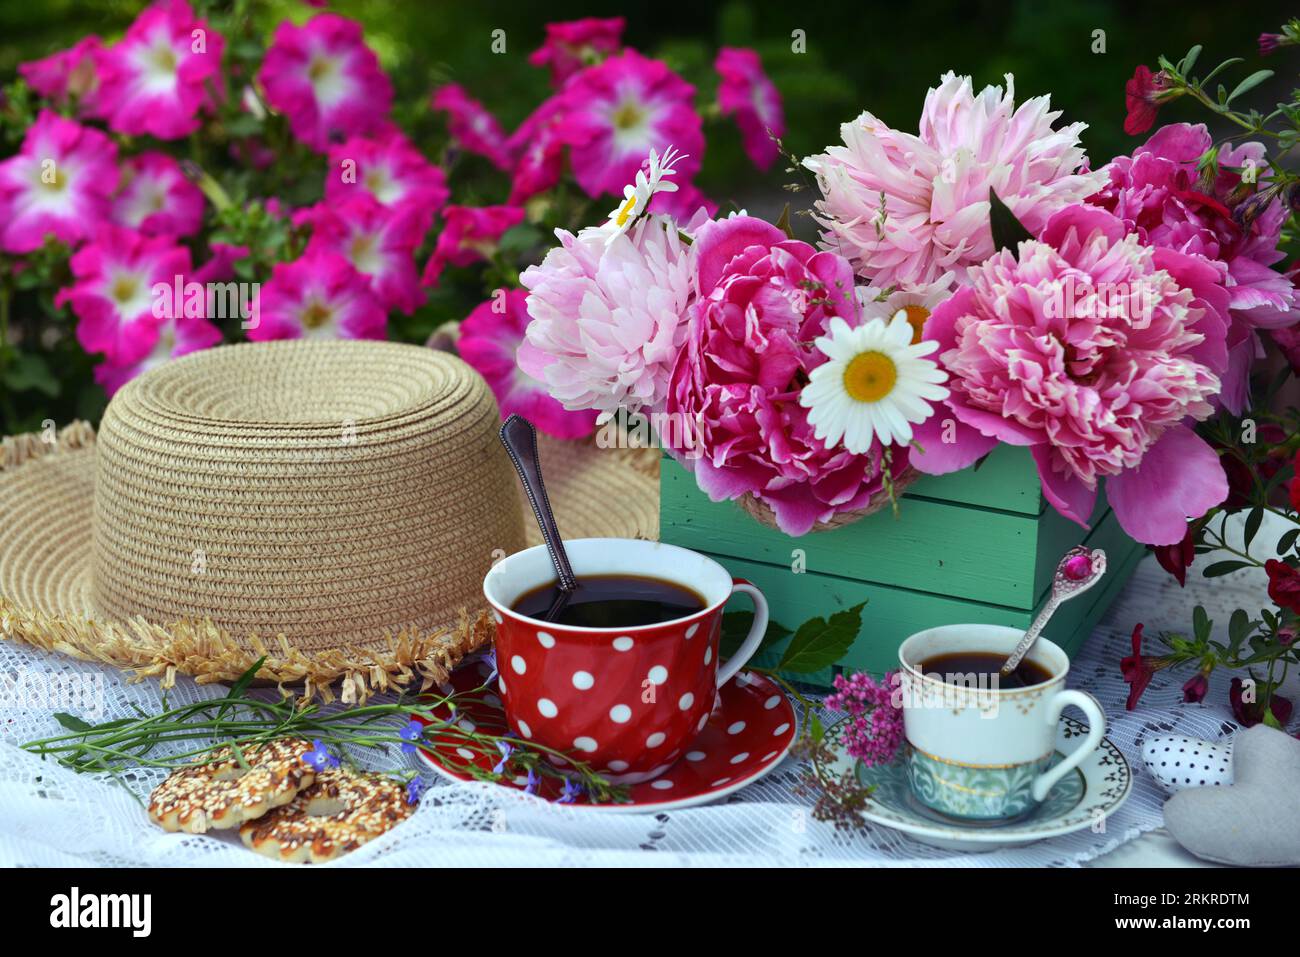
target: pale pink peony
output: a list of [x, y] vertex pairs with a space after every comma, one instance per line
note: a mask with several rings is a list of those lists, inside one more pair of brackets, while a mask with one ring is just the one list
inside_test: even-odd
[[539, 430], [561, 439], [576, 439], [591, 434], [597, 415], [591, 411], [569, 411], [548, 394], [544, 385], [524, 372], [517, 364], [516, 357], [523, 342], [529, 319], [526, 303], [527, 293], [519, 288], [507, 291], [502, 303], [505, 311], [500, 311], [495, 298], [479, 305], [461, 322], [456, 347], [460, 356], [485, 378], [495, 395], [502, 418], [517, 413], [532, 422]]
[[108, 217], [112, 193], [118, 182], [115, 144], [102, 132], [63, 118], [49, 110], [43, 110], [27, 131], [19, 154], [0, 162], [0, 250], [22, 254], [39, 248], [49, 236], [72, 245], [87, 237]]
[[[692, 306], [685, 344], [673, 367], [665, 409], [676, 420], [696, 423], [698, 448], [680, 442], [672, 446], [684, 466], [692, 470], [701, 489], [717, 502], [750, 493], [773, 509], [779, 527], [788, 534], [801, 535], [841, 512], [861, 508], [883, 488], [883, 455], [877, 443], [869, 454], [854, 455], [839, 446], [828, 450], [807, 421], [808, 411], [799, 405], [800, 381], [826, 358], [813, 344], [834, 315], [856, 325], [853, 270], [847, 260], [788, 237], [776, 227], [746, 215], [707, 223], [694, 234], [700, 299]], [[889, 466], [896, 477], [907, 467], [907, 452], [895, 449]]]
[[295, 136], [317, 152], [325, 152], [331, 144], [349, 136], [377, 134], [385, 129], [393, 95], [391, 83], [381, 68], [375, 54], [365, 45], [360, 24], [331, 12], [317, 15], [300, 28], [287, 20], [279, 24], [258, 76], [270, 107], [285, 115]]
[[435, 90], [431, 97], [431, 106], [435, 110], [446, 114], [451, 139], [462, 149], [485, 157], [502, 170], [511, 169], [512, 161], [505, 134], [496, 118], [478, 101], [468, 95], [460, 85], [452, 83]]
[[385, 309], [396, 309], [410, 316], [426, 300], [419, 287], [414, 254], [423, 239], [420, 211], [404, 206], [392, 211], [366, 194], [358, 194], [340, 203], [320, 203], [307, 214], [314, 230], [306, 252], [326, 251], [340, 254], [360, 273], [369, 279], [372, 291]]
[[529, 61], [533, 66], [549, 68], [552, 81], [557, 87], [575, 73], [619, 52], [625, 21], [623, 17], [608, 18], [585, 18], [573, 21], [546, 24], [546, 39], [544, 45], [529, 55]]
[[764, 72], [758, 53], [749, 49], [723, 47], [718, 53], [714, 66], [720, 78], [718, 101], [722, 113], [733, 117], [741, 132], [744, 151], [760, 170], [767, 170], [779, 154], [774, 138], [784, 137], [786, 129], [781, 99], [775, 86]]
[[560, 245], [550, 250], [541, 265], [528, 268], [521, 276], [521, 284], [531, 291], [526, 304], [532, 319], [527, 331], [527, 341], [519, 351], [519, 364], [528, 374], [546, 383], [551, 394], [570, 410], [593, 409], [610, 414], [621, 408], [658, 410], [665, 400], [669, 375], [685, 334], [684, 317], [693, 297], [694, 253], [679, 237], [676, 226], [659, 216], [648, 216], [607, 244], [604, 234], [575, 235], [557, 229]]
[[76, 339], [88, 353], [102, 353], [110, 365], [131, 366], [143, 360], [155, 348], [165, 312], [158, 308], [171, 303], [161, 303], [154, 287], [164, 283], [169, 297], [177, 276], [185, 277], [190, 271], [190, 253], [168, 236], [151, 237], [125, 227], [103, 223], [90, 241], [71, 257], [70, 266], [75, 282], [56, 293], [56, 305], [70, 304], [77, 318]]
[[294, 262], [275, 264], [271, 278], [260, 290], [260, 321], [246, 333], [254, 341], [301, 338], [322, 339], [384, 339], [387, 331], [387, 314], [370, 288], [369, 281], [339, 254], [318, 249], [307, 252]]
[[100, 37], [92, 34], [79, 41], [71, 48], [57, 52], [43, 59], [19, 64], [18, 72], [33, 90], [61, 107], [75, 101], [77, 115], [84, 117], [100, 117], [99, 96], [100, 79], [105, 55], [105, 48]]
[[114, 222], [151, 235], [166, 234], [177, 236], [190, 236], [199, 230], [203, 216], [204, 198], [201, 190], [185, 176], [177, 162], [165, 154], [157, 152], [147, 152], [126, 159], [121, 165], [121, 185], [113, 201], [111, 217]]
[[428, 286], [437, 286], [442, 272], [448, 266], [465, 267], [490, 258], [503, 234], [523, 221], [525, 214], [523, 208], [508, 205], [479, 207], [449, 206], [442, 211], [445, 224], [439, 236], [434, 250], [422, 274], [421, 282]]
[[564, 121], [563, 100], [557, 95], [547, 99], [525, 120], [507, 142], [507, 151], [513, 159], [512, 186], [509, 203], [517, 206], [538, 193], [547, 190], [559, 182], [564, 170], [565, 145], [561, 135]]
[[1031, 99], [1015, 108], [1012, 75], [1006, 75], [1007, 90], [991, 85], [975, 95], [970, 78], [947, 73], [927, 95], [917, 136], [891, 129], [868, 111], [840, 127], [844, 143], [803, 162], [816, 173], [823, 198], [816, 203], [818, 220], [824, 228], [822, 245], [849, 258], [858, 274], [878, 287], [932, 283], [944, 273], [986, 260], [994, 251], [989, 222], [989, 191], [991, 187], [1031, 233], [1037, 235], [1053, 212], [1096, 191], [1105, 180], [1104, 172], [1083, 172], [1087, 157], [1079, 144], [1082, 122], [1054, 130], [1060, 112], [1052, 112], [1046, 96]]
[[1196, 518], [1227, 497], [1227, 482], [1216, 455], [1185, 423], [1209, 417], [1226, 355], [1224, 317], [1217, 311], [1196, 306], [1197, 295], [1174, 277], [1183, 274], [1193, 286], [1206, 265], [1181, 254], [1147, 248], [1115, 216], [1094, 207], [1074, 204], [1052, 216], [1038, 241], [1021, 242], [1018, 257], [1005, 249], [968, 272], [967, 285], [936, 309], [924, 326], [924, 336], [940, 343], [939, 360], [949, 374], [950, 399], [914, 435], [925, 454], [913, 453], [912, 464], [936, 475], [969, 465], [999, 442], [1032, 448], [1046, 499], [1064, 515], [1085, 526], [1094, 507], [1098, 481], [1106, 477], [1108, 498], [1122, 527], [1134, 539], [1158, 546], [1182, 540], [1188, 518]]
[[389, 208], [414, 211], [421, 226], [421, 237], [427, 232], [437, 212], [449, 197], [446, 174], [431, 162], [400, 132], [391, 130], [374, 137], [356, 137], [331, 148], [329, 152], [329, 170], [325, 184], [325, 199], [331, 203], [341, 203], [358, 194], [368, 195]]
[[1214, 145], [1206, 126], [1181, 123], [1164, 126], [1130, 156], [1119, 156], [1103, 169], [1109, 180], [1089, 201], [1116, 214], [1148, 244], [1199, 257], [1215, 265], [1221, 273], [1232, 321], [1227, 337], [1232, 360], [1224, 376], [1221, 400], [1230, 411], [1240, 414], [1249, 403], [1249, 374], [1260, 345], [1256, 330], [1284, 328], [1300, 321], [1300, 300], [1290, 279], [1272, 268], [1284, 255], [1278, 250], [1281, 228], [1289, 214], [1276, 196], [1255, 211], [1245, 227], [1230, 206], [1241, 208], [1257, 202], [1258, 192], [1242, 182], [1241, 175], [1223, 167], [1253, 168], [1257, 184], [1265, 182], [1269, 174], [1263, 144], [1252, 142], [1222, 147], [1218, 155], [1220, 171], [1211, 183], [1197, 172], [1199, 158]]
[[102, 59], [101, 79], [96, 107], [108, 118], [111, 129], [131, 135], [149, 134], [160, 139], [179, 139], [199, 129], [199, 111], [213, 111], [218, 105], [223, 38], [202, 19], [196, 17], [186, 0], [161, 0], [141, 12], [120, 41], [108, 49]]
[[607, 195], [622, 196], [624, 187], [633, 181], [651, 148], [661, 153], [671, 145], [685, 156], [677, 166], [680, 180], [690, 181], [700, 168], [705, 146], [701, 119], [693, 106], [694, 88], [660, 61], [647, 59], [631, 49], [571, 77], [561, 94], [562, 117], [557, 134], [570, 149], [570, 162], [579, 187], [592, 197]]

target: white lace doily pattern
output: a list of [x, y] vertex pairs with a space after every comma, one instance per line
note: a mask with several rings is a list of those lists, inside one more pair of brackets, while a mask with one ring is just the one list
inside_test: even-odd
[[[1183, 674], [1158, 673], [1135, 712], [1124, 711], [1126, 691], [1118, 661], [1128, 652], [1132, 627], [1141, 620], [1152, 639], [1161, 630], [1189, 631], [1193, 604], [1203, 603], [1222, 632], [1234, 607], [1256, 609], [1267, 604], [1263, 574], [1250, 571], [1206, 581], [1197, 570], [1214, 557], [1204, 555], [1182, 589], [1148, 557], [1072, 665], [1070, 684], [1096, 695], [1109, 713], [1109, 735], [1136, 768], [1133, 795], [1098, 834], [1090, 830], [1018, 848], [972, 854], [933, 849], [880, 826], [849, 834], [811, 818], [812, 799], [797, 793], [800, 765], [791, 757], [765, 778], [715, 805], [653, 814], [610, 815], [548, 804], [490, 784], [448, 784], [399, 751], [355, 755], [377, 769], [419, 769], [430, 785], [416, 814], [397, 829], [328, 866], [537, 866], [560, 865], [638, 866], [801, 865], [950, 866], [1077, 865], [1161, 825], [1163, 797], [1136, 760], [1145, 734], [1156, 732], [1215, 739], [1236, 729], [1227, 706], [1228, 675], [1216, 675], [1204, 705], [1181, 704]], [[146, 768], [118, 779], [76, 773], [23, 751], [18, 743], [61, 732], [53, 714], [62, 711], [100, 720], [163, 709], [165, 700], [154, 681], [130, 684], [116, 671], [0, 641], [0, 865], [136, 865], [283, 866], [245, 849], [235, 837], [168, 834], [149, 823], [141, 800], [164, 775]], [[170, 704], [221, 696], [225, 690], [181, 678], [167, 697]], [[1257, 540], [1275, 541], [1266, 527]]]

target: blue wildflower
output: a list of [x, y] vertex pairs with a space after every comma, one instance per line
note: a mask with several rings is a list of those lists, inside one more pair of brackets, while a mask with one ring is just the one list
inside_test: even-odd
[[404, 754], [415, 754], [417, 750], [415, 743], [421, 741], [423, 734], [423, 725], [418, 721], [412, 720], [399, 731], [399, 736], [403, 741], [401, 749]]
[[318, 772], [330, 768], [338, 767], [340, 763], [339, 759], [331, 753], [320, 739], [314, 739], [313, 744], [313, 750], [302, 755], [302, 761]]
[[566, 778], [562, 794], [555, 801], [555, 803], [562, 804], [570, 804], [575, 802], [577, 798], [583, 795], [584, 791], [583, 786], [572, 778]]
[[490, 666], [490, 672], [486, 678], [484, 683], [489, 684], [495, 681], [498, 677], [498, 670], [495, 646], [484, 653], [481, 660]]
[[418, 804], [422, 797], [426, 787], [424, 780], [418, 776], [411, 779], [407, 786], [406, 793], [406, 797], [407, 803], [413, 805]]
[[508, 763], [514, 750], [513, 746], [507, 742], [503, 741], [498, 741], [497, 746], [501, 753], [502, 758], [492, 769], [494, 774], [504, 774]]
[[540, 778], [533, 769], [529, 769], [527, 776], [527, 782], [523, 793], [535, 794], [540, 783]]

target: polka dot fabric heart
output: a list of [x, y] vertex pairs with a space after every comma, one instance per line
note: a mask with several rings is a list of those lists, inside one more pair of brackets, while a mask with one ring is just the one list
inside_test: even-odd
[[[704, 727], [669, 767], [652, 780], [627, 786], [629, 802], [621, 804], [592, 804], [582, 795], [572, 805], [596, 811], [643, 811], [692, 806], [716, 800], [760, 778], [778, 765], [796, 739], [797, 723], [792, 705], [774, 682], [763, 676], [743, 671], [718, 691], [718, 707], [705, 715]], [[436, 772], [456, 780], [474, 780], [465, 769], [466, 761], [489, 773], [499, 756], [477, 753], [463, 747], [463, 740], [452, 736], [433, 736], [432, 745], [420, 755]], [[509, 728], [500, 696], [489, 692], [462, 703], [459, 720], [487, 733], [501, 733]], [[481, 685], [489, 669], [482, 665], [459, 668], [443, 691], [470, 692]], [[552, 801], [561, 796], [563, 783], [543, 775], [536, 795]], [[504, 785], [522, 790], [527, 782], [521, 775]]]

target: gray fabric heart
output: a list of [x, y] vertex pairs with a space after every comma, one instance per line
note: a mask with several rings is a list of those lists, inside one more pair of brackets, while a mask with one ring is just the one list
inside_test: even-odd
[[1224, 787], [1189, 788], [1174, 795], [1164, 804], [1165, 827], [1186, 850], [1201, 858], [1218, 863], [1247, 866], [1300, 865], [1300, 820], [1292, 814], [1300, 787], [1300, 740], [1262, 724], [1238, 732], [1233, 745], [1234, 784]]

